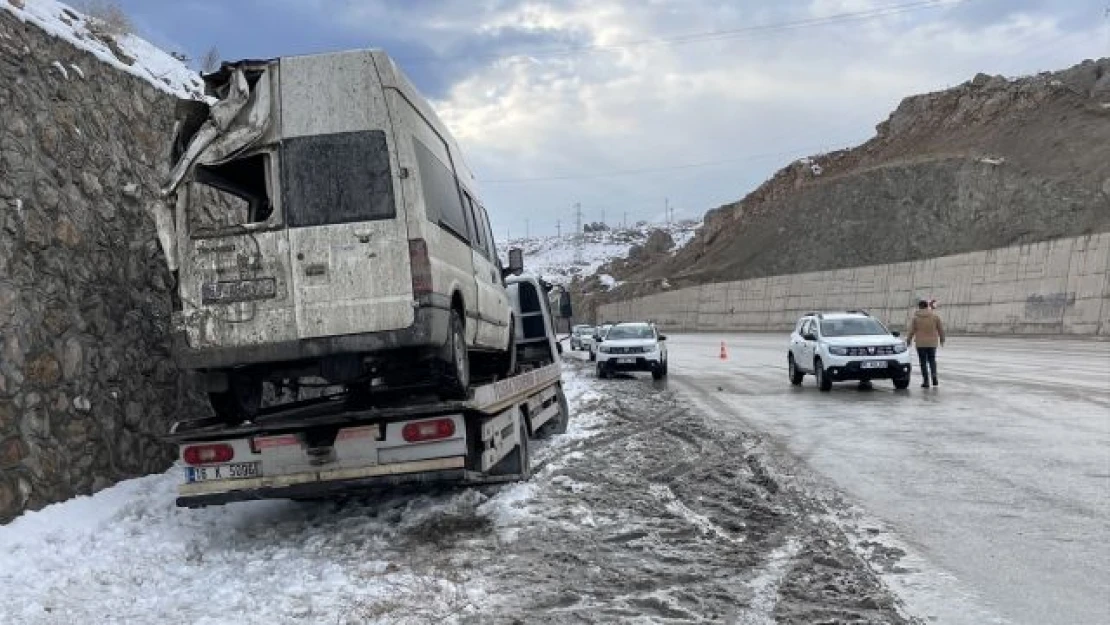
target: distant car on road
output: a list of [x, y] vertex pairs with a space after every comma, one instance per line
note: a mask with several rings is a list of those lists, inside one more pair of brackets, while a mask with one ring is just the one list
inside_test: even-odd
[[570, 347], [572, 351], [578, 351], [587, 349], [587, 345], [592, 344], [593, 340], [593, 336], [596, 330], [595, 326], [581, 324], [573, 326], [570, 341]]
[[659, 334], [653, 326], [647, 323], [619, 323], [609, 329], [603, 341], [596, 348], [597, 370], [598, 377], [603, 379], [616, 372], [625, 371], [642, 371], [652, 373], [653, 379], [660, 380], [668, 374], [667, 348], [665, 344], [666, 336]]
[[604, 339], [607, 333], [614, 325], [609, 323], [598, 326], [594, 335], [588, 346], [589, 354], [589, 361], [596, 361], [596, 348]]
[[864, 310], [843, 312], [809, 313], [799, 319], [791, 336], [788, 357], [789, 378], [792, 384], [800, 386], [806, 374], [813, 374], [821, 391], [827, 391], [838, 381], [869, 381], [875, 379], [891, 379], [896, 389], [905, 389], [909, 386], [912, 366], [907, 344]]

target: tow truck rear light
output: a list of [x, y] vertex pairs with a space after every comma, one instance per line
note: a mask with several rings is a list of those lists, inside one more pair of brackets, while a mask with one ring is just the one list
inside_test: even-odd
[[413, 296], [429, 295], [432, 291], [432, 271], [426, 242], [422, 239], [410, 239], [409, 244], [410, 263], [411, 271]]
[[190, 465], [197, 465], [221, 463], [226, 463], [233, 459], [234, 455], [234, 451], [231, 445], [224, 443], [217, 444], [206, 444], [189, 446], [184, 449], [182, 453], [182, 458], [184, 462]]
[[402, 428], [402, 436], [405, 441], [411, 443], [448, 438], [454, 436], [456, 429], [454, 421], [450, 417], [409, 423]]

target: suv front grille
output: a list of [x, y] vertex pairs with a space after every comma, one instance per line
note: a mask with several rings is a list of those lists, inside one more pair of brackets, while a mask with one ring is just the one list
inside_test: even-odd
[[616, 354], [638, 354], [645, 353], [645, 348], [641, 347], [611, 347], [609, 353]]
[[854, 347], [846, 347], [848, 356], [869, 356], [892, 355], [895, 353], [893, 346], [888, 345], [884, 346]]

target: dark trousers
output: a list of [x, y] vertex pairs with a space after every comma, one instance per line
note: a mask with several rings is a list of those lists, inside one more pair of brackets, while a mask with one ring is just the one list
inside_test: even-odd
[[937, 380], [936, 356], [937, 348], [933, 347], [916, 347], [923, 378], [928, 381], [931, 376], [933, 382]]

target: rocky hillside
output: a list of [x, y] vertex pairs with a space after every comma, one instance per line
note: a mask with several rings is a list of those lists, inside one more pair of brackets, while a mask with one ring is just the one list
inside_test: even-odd
[[174, 97], [195, 94], [198, 82], [183, 64], [135, 36], [108, 30], [102, 23], [51, 0], [0, 0], [0, 524], [27, 509], [102, 489], [120, 479], [165, 469], [174, 459], [174, 449], [160, 441], [177, 409], [200, 409], [188, 378], [180, 374], [169, 355], [170, 277], [146, 207], [157, 195], [165, 144], [173, 123]]
[[784, 168], [742, 200], [710, 211], [695, 238], [675, 255], [604, 268], [624, 285], [599, 297], [612, 300], [667, 287], [918, 259], [1110, 230], [1110, 59], [1086, 62], [1064, 71], [1014, 79], [982, 74], [952, 89], [906, 98], [888, 119], [878, 125], [875, 137], [857, 148], [802, 159]]

